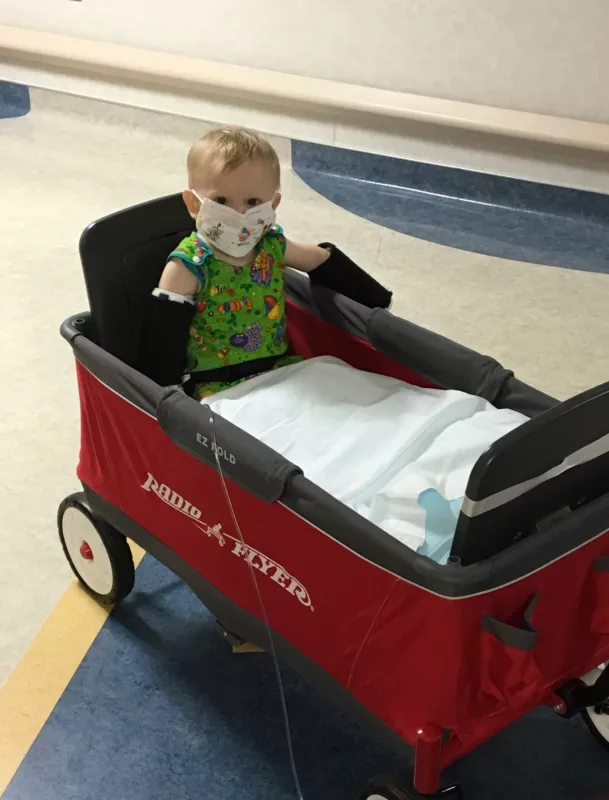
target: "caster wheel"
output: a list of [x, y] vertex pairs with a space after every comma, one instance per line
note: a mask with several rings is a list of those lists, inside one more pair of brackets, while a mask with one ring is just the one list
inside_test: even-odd
[[[366, 788], [364, 792], [360, 795], [359, 800], [423, 800], [430, 795], [423, 795], [418, 792], [412, 787], [407, 787], [405, 783], [398, 778], [391, 776], [380, 776], [371, 781]], [[433, 798], [450, 798], [453, 800], [463, 800], [463, 795], [459, 786], [455, 786], [441, 790], [436, 794], [431, 796]]]
[[[598, 706], [589, 708], [582, 711], [582, 715], [593, 736], [602, 747], [609, 752], [609, 701]], [[601, 665], [598, 669], [585, 676], [583, 680], [590, 685], [595, 682], [602, 672], [606, 665]]]
[[134, 584], [135, 572], [132, 554], [126, 539], [104, 520], [93, 514], [83, 493], [76, 493], [66, 498], [60, 505], [58, 511], [58, 528], [60, 540], [67, 559], [74, 573], [81, 583], [93, 597], [103, 604], [110, 605], [117, 603], [130, 593]]

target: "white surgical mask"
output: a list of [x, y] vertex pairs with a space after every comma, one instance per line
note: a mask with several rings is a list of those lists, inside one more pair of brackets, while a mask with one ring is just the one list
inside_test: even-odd
[[198, 235], [208, 244], [231, 256], [236, 257], [244, 256], [251, 251], [274, 223], [276, 219], [276, 214], [271, 201], [252, 208], [242, 214], [228, 206], [221, 205], [208, 198], [200, 198], [197, 193], [193, 192], [201, 203], [196, 222]]

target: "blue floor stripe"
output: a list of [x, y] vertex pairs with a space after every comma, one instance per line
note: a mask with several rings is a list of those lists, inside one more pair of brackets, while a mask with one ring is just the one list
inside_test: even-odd
[[293, 170], [311, 187], [341, 207], [383, 226], [429, 241], [492, 256], [532, 263], [609, 274], [609, 196], [393, 158], [301, 142], [293, 142]]
[[[136, 591], [109, 619], [5, 793], [3, 800], [106, 800], [112, 798], [135, 800], [296, 800], [287, 760], [283, 726], [272, 664], [265, 655], [233, 656], [215, 631], [214, 621], [189, 590], [151, 557], [146, 557], [138, 571]], [[463, 782], [467, 800], [609, 800], [609, 756], [594, 741], [580, 719], [565, 722], [546, 710], [535, 713], [500, 735], [450, 770], [450, 778]], [[305, 800], [356, 800], [360, 785], [375, 774], [401, 768], [396, 759], [371, 740], [289, 670], [283, 670]]]
[[0, 81], [0, 119], [24, 116], [30, 111], [30, 96], [28, 87], [3, 81]]

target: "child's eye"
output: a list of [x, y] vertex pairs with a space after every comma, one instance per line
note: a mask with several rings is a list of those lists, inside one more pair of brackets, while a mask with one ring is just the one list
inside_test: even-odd
[[226, 205], [228, 199], [224, 196], [219, 196], [214, 199], [214, 202], [221, 205]]
[[257, 198], [249, 198], [246, 203], [251, 207], [259, 206], [261, 201]]

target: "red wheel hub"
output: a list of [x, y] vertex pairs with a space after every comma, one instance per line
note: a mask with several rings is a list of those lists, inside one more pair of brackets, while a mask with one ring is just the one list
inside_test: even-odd
[[80, 553], [81, 557], [85, 560], [92, 561], [94, 558], [93, 552], [91, 548], [87, 542], [84, 540], [80, 548]]

